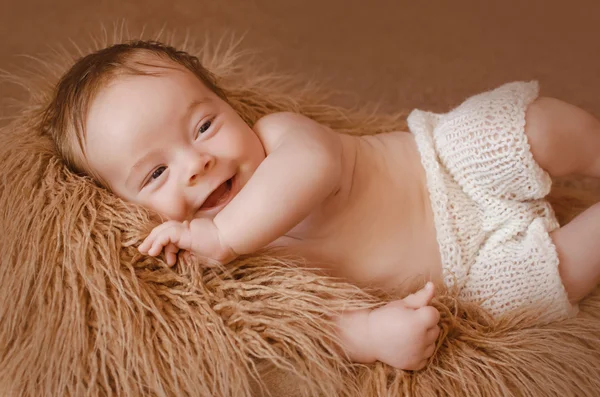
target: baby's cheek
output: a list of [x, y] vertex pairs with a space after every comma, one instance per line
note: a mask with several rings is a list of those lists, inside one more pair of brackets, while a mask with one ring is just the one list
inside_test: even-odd
[[187, 207], [184, 200], [182, 198], [175, 195], [163, 194], [157, 194], [149, 203], [149, 208], [170, 220], [183, 221], [187, 219]]

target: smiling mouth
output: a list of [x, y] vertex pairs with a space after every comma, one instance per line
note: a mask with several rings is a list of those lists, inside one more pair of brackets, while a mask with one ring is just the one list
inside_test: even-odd
[[218, 187], [209, 195], [200, 208], [200, 210], [205, 210], [213, 208], [218, 206], [227, 200], [231, 191], [232, 187], [232, 179], [229, 179]]

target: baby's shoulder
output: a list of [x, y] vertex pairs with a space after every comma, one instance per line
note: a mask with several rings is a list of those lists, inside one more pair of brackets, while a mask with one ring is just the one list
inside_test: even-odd
[[257, 121], [252, 128], [256, 132], [264, 147], [267, 154], [269, 154], [279, 147], [282, 142], [287, 141], [299, 149], [306, 147], [310, 149], [323, 149], [328, 152], [337, 153], [341, 150], [338, 134], [327, 127], [308, 117], [298, 113], [288, 112], [276, 112], [264, 116]]

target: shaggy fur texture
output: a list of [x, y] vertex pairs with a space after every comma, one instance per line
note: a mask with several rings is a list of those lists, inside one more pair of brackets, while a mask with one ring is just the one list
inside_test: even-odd
[[[62, 165], [50, 140], [38, 130], [39, 111], [48, 98], [49, 88], [75, 56], [66, 51], [55, 55], [61, 62], [52, 65], [42, 61], [40, 70], [19, 78], [4, 76], [28, 89], [32, 98], [0, 135], [0, 231], [0, 394], [8, 396], [248, 396], [252, 395], [359, 396], [597, 396], [600, 392], [600, 292], [583, 301], [579, 318], [541, 327], [536, 325], [535, 313], [522, 313], [495, 322], [477, 306], [457, 302], [452, 292], [442, 290], [434, 303], [441, 310], [443, 330], [437, 352], [426, 370], [416, 373], [397, 371], [380, 364], [368, 366], [350, 364], [340, 353], [328, 316], [345, 309], [376, 306], [384, 297], [310, 271], [300, 260], [273, 252], [242, 258], [222, 268], [210, 268], [183, 260], [172, 270], [161, 259], [142, 257], [135, 247], [153, 225], [150, 214], [107, 193], [88, 179], [75, 176]], [[347, 110], [328, 105], [315, 86], [294, 84], [293, 80], [263, 72], [250, 60], [241, 57], [232, 42], [221, 42], [211, 48], [197, 48], [185, 43], [174, 43], [198, 55], [206, 67], [219, 76], [219, 83], [225, 88], [233, 104], [249, 123], [266, 113], [282, 110], [301, 112], [343, 133], [370, 134], [393, 129], [405, 129], [404, 114], [379, 115], [361, 110]], [[580, 188], [581, 182], [568, 181], [559, 185], [552, 198], [563, 222], [597, 197]], [[97, 48], [123, 39], [118, 37], [93, 45]]]

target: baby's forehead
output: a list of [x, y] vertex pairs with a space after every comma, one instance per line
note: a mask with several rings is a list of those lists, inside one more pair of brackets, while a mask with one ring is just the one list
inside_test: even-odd
[[192, 72], [182, 65], [170, 59], [166, 59], [156, 54], [131, 54], [122, 64], [122, 65], [106, 76], [103, 83], [100, 84], [100, 91], [103, 89], [109, 89], [124, 82], [129, 81], [138, 77], [169, 77], [178, 74], [186, 75], [189, 77], [195, 77]]
[[[150, 119], [163, 113], [160, 109], [167, 109], [174, 106], [178, 108], [187, 106], [200, 98], [212, 97], [213, 91], [193, 72], [175, 61], [153, 54], [137, 54], [129, 59], [122, 72], [116, 74], [108, 81], [104, 85], [90, 101], [86, 114], [87, 127], [91, 124], [98, 124], [98, 118], [92, 115], [102, 113], [101, 119], [106, 117], [117, 116], [122, 119], [127, 119], [124, 113], [131, 109], [137, 113], [146, 113], [146, 117]], [[154, 105], [157, 115], [149, 114], [143, 111], [146, 104]], [[157, 102], [163, 105], [156, 106]]]
[[[142, 87], [157, 85], [161, 87], [171, 87], [171, 89], [176, 91], [197, 89], [199, 85], [192, 88], [192, 84], [198, 82], [203, 86], [202, 82], [189, 70], [175, 62], [152, 58], [153, 63], [146, 63], [137, 65], [135, 69], [130, 69], [114, 75], [105, 81], [96, 94], [91, 98], [90, 105], [90, 109], [96, 102], [102, 102], [103, 98], [110, 97], [115, 98], [115, 93], [122, 94], [129, 94], [129, 96]], [[153, 91], [144, 93], [148, 96], [153, 96]], [[139, 100], [150, 99], [147, 97], [141, 96]]]
[[183, 74], [181, 69], [159, 67], [160, 71], [152, 70], [151, 74], [133, 75], [123, 75], [113, 81], [103, 90], [97, 96], [90, 105], [86, 125], [89, 135], [93, 130], [97, 134], [102, 131], [102, 135], [106, 134], [107, 129], [119, 131], [123, 133], [134, 130], [151, 128], [156, 125], [167, 126], [176, 122], [182, 122], [191, 111], [206, 106], [213, 101], [214, 93], [190, 72]]
[[183, 65], [163, 55], [143, 50], [140, 50], [128, 55], [124, 63], [124, 65], [135, 68], [158, 68], [173, 69], [188, 70]]

